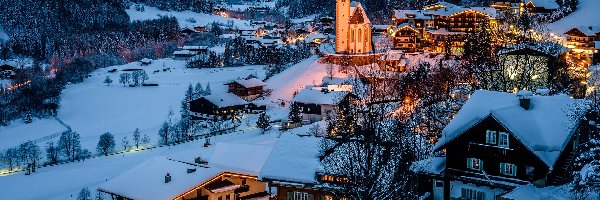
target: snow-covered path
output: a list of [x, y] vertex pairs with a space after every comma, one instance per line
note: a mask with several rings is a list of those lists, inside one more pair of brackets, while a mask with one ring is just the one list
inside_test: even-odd
[[271, 79], [267, 80], [268, 88], [273, 89], [271, 96], [269, 97], [271, 101], [277, 101], [281, 100], [288, 101], [292, 99], [294, 92], [302, 89], [308, 85], [316, 85], [321, 84], [323, 77], [327, 76], [326, 68], [326, 64], [318, 63], [319, 57], [317, 56], [313, 56], [289, 68], [283, 72], [274, 76]]
[[549, 29], [556, 34], [561, 35], [572, 28], [582, 26], [600, 26], [600, 1], [596, 0], [580, 0], [578, 10], [563, 18], [555, 22], [548, 25]]

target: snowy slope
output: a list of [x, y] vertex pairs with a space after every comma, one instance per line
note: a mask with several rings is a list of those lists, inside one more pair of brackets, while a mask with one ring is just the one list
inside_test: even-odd
[[[209, 83], [214, 94], [226, 92], [227, 88], [223, 83], [253, 74], [264, 76], [263, 66], [253, 66], [217, 69], [189, 69], [184, 67], [185, 61], [168, 60], [156, 60], [148, 66], [141, 67], [138, 63], [134, 63], [98, 70], [92, 73], [92, 77], [88, 78], [82, 83], [68, 86], [62, 93], [61, 107], [59, 111], [58, 116], [75, 131], [81, 135], [82, 147], [94, 150], [100, 134], [108, 131], [114, 135], [119, 144], [124, 135], [131, 139], [134, 129], [140, 127], [142, 134], [148, 134], [152, 138], [152, 142], [156, 143], [155, 137], [161, 123], [167, 119], [169, 108], [173, 108], [175, 119], [179, 116], [180, 103], [183, 98], [184, 93], [189, 83], [193, 85], [199, 82], [205, 87]], [[118, 83], [121, 70], [128, 68], [144, 68], [149, 75], [148, 82], [159, 83], [159, 87], [126, 87]], [[107, 86], [102, 83], [106, 76], [110, 76], [113, 80], [113, 85]], [[165, 67], [171, 67], [171, 72], [162, 72], [163, 62]], [[107, 73], [108, 69], [119, 69], [117, 73]], [[160, 73], [153, 74], [154, 70], [160, 70]]]
[[[0, 199], [18, 199], [45, 200], [52, 199], [61, 200], [76, 199], [78, 191], [87, 186], [93, 193], [100, 184], [129, 170], [137, 165], [157, 156], [164, 156], [173, 159], [189, 162], [193, 162], [195, 157], [199, 156], [208, 161], [216, 145], [212, 145], [207, 148], [203, 148], [204, 140], [197, 141], [170, 147], [159, 148], [138, 152], [132, 152], [120, 155], [95, 158], [79, 162], [39, 169], [37, 173], [27, 176], [22, 173], [0, 177], [0, 184], [2, 187], [2, 192], [0, 192]], [[258, 128], [241, 133], [239, 132], [215, 137], [210, 140], [214, 144], [222, 142], [245, 144], [275, 144], [278, 134], [274, 133], [270, 134], [261, 134]]]
[[[267, 80], [267, 88], [273, 89], [272, 95], [269, 97], [271, 101], [277, 101], [282, 100], [287, 101], [291, 100], [295, 91], [299, 91], [306, 86], [313, 85], [320, 85], [323, 77], [327, 76], [326, 68], [326, 64], [318, 63], [319, 57], [313, 56], [295, 65]], [[337, 74], [334, 76], [342, 76]]]
[[600, 1], [596, 0], [579, 0], [580, 2], [577, 11], [576, 11], [561, 19], [555, 22], [548, 25], [548, 28], [557, 35], [561, 35], [573, 28], [581, 26], [600, 26]]
[[2, 138], [0, 141], [0, 153], [7, 148], [18, 146], [20, 144], [29, 140], [36, 142], [40, 146], [44, 146], [46, 141], [44, 137], [51, 136], [56, 136], [68, 129], [59, 123], [59, 122], [52, 118], [47, 119], [36, 119], [30, 124], [26, 124], [20, 121], [16, 121], [11, 123], [11, 125], [6, 127], [0, 126], [0, 138]]
[[[249, 22], [245, 20], [241, 20], [234, 18], [227, 18], [222, 16], [202, 13], [198, 13], [190, 11], [174, 12], [176, 11], [164, 11], [154, 7], [145, 6], [144, 12], [136, 11], [132, 5], [131, 8], [125, 10], [129, 16], [131, 21], [141, 20], [156, 19], [160, 18], [162, 16], [172, 16], [177, 18], [179, 22], [179, 25], [181, 28], [186, 27], [192, 28], [196, 25], [204, 26], [213, 22], [217, 22], [221, 24], [226, 24], [230, 21], [232, 21], [234, 26], [241, 28], [245, 28], [249, 27]], [[187, 19], [193, 19], [197, 22], [191, 22]]]

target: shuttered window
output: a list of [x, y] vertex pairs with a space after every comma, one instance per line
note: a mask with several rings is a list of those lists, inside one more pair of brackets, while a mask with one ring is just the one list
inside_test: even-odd
[[487, 130], [486, 133], [486, 143], [489, 144], [496, 144], [497, 142], [497, 132], [495, 131]]
[[477, 170], [481, 170], [483, 165], [483, 161], [477, 158], [467, 158], [467, 167], [470, 169]]
[[468, 200], [483, 200], [485, 199], [485, 195], [483, 192], [468, 188], [461, 188], [461, 199]]
[[498, 146], [505, 147], [509, 148], [509, 137], [508, 133], [504, 132], [500, 132], [499, 135], [499, 137]]
[[506, 175], [512, 176], [516, 176], [517, 168], [517, 166], [513, 164], [507, 163], [500, 163], [500, 173]]

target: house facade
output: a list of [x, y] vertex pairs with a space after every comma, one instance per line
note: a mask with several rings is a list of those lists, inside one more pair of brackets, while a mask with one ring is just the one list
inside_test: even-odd
[[443, 169], [426, 175], [433, 181], [424, 185], [425, 190], [433, 193], [433, 199], [495, 199], [518, 186], [530, 184], [540, 187], [563, 184], [571, 181], [572, 165], [574, 154], [579, 149], [579, 139], [582, 134], [579, 121], [584, 112], [576, 112], [571, 106], [582, 102], [565, 96], [538, 96], [526, 91], [522, 91], [517, 94], [486, 91], [476, 91], [443, 131], [443, 136], [434, 147], [435, 151], [442, 152], [446, 157], [434, 158], [444, 160]]
[[493, 28], [497, 26], [497, 22], [496, 18], [497, 12], [495, 8], [489, 7], [464, 7], [445, 2], [441, 2], [423, 8], [420, 10], [394, 10], [392, 14], [392, 18], [395, 27], [391, 35], [394, 37], [394, 48], [412, 52], [419, 50], [427, 50], [439, 52], [450, 52], [454, 54], [461, 54], [464, 43], [464, 34], [474, 32], [485, 26]]
[[228, 92], [234, 94], [243, 99], [247, 101], [251, 101], [257, 98], [264, 93], [264, 86], [266, 86], [266, 83], [256, 78], [252, 78], [248, 79], [243, 79], [237, 80], [227, 83], [228, 87]]
[[299, 107], [301, 116], [302, 116], [303, 123], [309, 123], [317, 121], [323, 120], [329, 117], [334, 117], [336, 114], [338, 109], [341, 106], [345, 105], [351, 101], [352, 97], [351, 93], [347, 91], [331, 91], [326, 88], [310, 88], [302, 90], [297, 94], [293, 98], [291, 102]]

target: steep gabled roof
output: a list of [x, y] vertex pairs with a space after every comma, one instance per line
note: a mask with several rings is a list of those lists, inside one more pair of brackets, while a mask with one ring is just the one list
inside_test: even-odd
[[227, 84], [229, 84], [235, 82], [245, 87], [246, 88], [258, 87], [262, 86], [266, 86], [266, 83], [256, 78], [252, 78], [250, 79], [242, 79], [233, 81]]
[[371, 23], [365, 12], [363, 7], [361, 3], [357, 2], [352, 2], [351, 5], [351, 11], [350, 24], [361, 24], [366, 23], [364, 24], [369, 24]]
[[558, 9], [559, 7], [558, 2], [557, 4], [556, 0], [529, 0], [525, 3], [531, 3], [536, 7], [542, 7], [546, 9]]
[[[442, 137], [434, 147], [434, 150], [440, 150], [474, 126], [478, 124], [484, 119], [490, 116], [494, 118], [519, 140], [532, 152], [542, 160], [548, 167], [552, 168], [578, 126], [580, 117], [585, 113], [584, 101], [570, 98], [564, 95], [554, 96], [531, 96], [531, 106], [530, 110], [526, 110], [520, 107], [519, 101], [516, 94], [482, 90], [477, 90], [464, 105], [451, 122], [444, 128]], [[579, 109], [574, 108], [578, 106]]]
[[297, 102], [310, 104], [329, 105], [336, 105], [342, 100], [350, 93], [345, 91], [329, 91], [325, 92], [320, 90], [306, 89], [302, 89], [298, 94], [293, 97], [292, 102]]
[[218, 107], [222, 108], [223, 107], [228, 107], [233, 106], [244, 105], [248, 104], [248, 103], [239, 97], [231, 93], [225, 93], [221, 94], [218, 94], [208, 95], [200, 98], [204, 98]]

